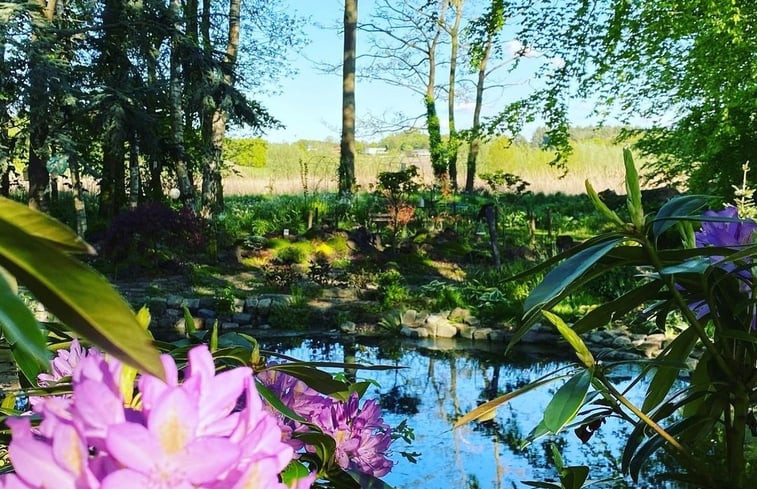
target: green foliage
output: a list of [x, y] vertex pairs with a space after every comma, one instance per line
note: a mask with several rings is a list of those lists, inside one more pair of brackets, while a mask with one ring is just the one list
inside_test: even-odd
[[243, 139], [230, 139], [226, 138], [224, 142], [224, 154], [226, 159], [240, 166], [264, 167], [267, 162], [268, 143], [261, 138]]
[[396, 308], [407, 304], [412, 298], [410, 291], [406, 284], [406, 279], [397, 269], [390, 269], [379, 274], [377, 278], [378, 289], [381, 300], [382, 306], [386, 308]]
[[[525, 276], [552, 267], [525, 302], [523, 321], [508, 347], [512, 348], [536, 321], [546, 315], [579, 357], [578, 372], [558, 390], [545, 411], [543, 422], [532, 431], [531, 440], [561, 430], [576, 418], [581, 436], [588, 440], [604, 416], [618, 415], [634, 426], [626, 441], [621, 463], [622, 470], [636, 480], [642, 467], [656, 450], [665, 445], [684, 473], [673, 477], [697, 481], [697, 487], [752, 487], [757, 476], [751, 461], [745, 458], [749, 414], [754, 408], [754, 401], [747, 394], [757, 387], [755, 375], [754, 307], [750, 294], [744, 294], [742, 280], [746, 280], [741, 267], [749, 267], [757, 252], [757, 247], [685, 247], [693, 242], [684, 236], [676, 248], [656, 249], [656, 241], [660, 234], [675, 223], [712, 219], [699, 216], [702, 197], [684, 196], [670, 200], [655, 215], [641, 216], [641, 199], [635, 196], [639, 178], [631, 167], [627, 173], [628, 205], [632, 221], [619, 225], [614, 216], [609, 216], [612, 230], [583, 243], [521, 275]], [[633, 380], [634, 385], [651, 373], [651, 381], [645, 387], [645, 401], [639, 408], [615, 387], [608, 374], [617, 364], [597, 362], [580, 337], [643, 306], [656, 315], [658, 324], [664, 324], [672, 310], [679, 310], [688, 324], [674, 341]], [[638, 267], [642, 269], [645, 279], [623, 295], [588, 312], [571, 327], [550, 311], [568, 297], [582, 290], [586, 284], [612, 270]], [[675, 391], [673, 382], [698, 344], [704, 351], [686, 385]], [[560, 474], [562, 483], [577, 488], [586, 480], [585, 468]], [[513, 392], [478, 408], [465, 419], [472, 419], [513, 397]], [[532, 384], [528, 388], [563, 376], [556, 372]], [[722, 239], [728, 228], [723, 226], [710, 231]], [[707, 454], [689, 447], [708, 446]], [[533, 483], [533, 487], [554, 487], [547, 483]], [[701, 304], [706, 304], [708, 310], [702, 313]]]
[[415, 128], [405, 130], [401, 132], [388, 135], [382, 138], [376, 145], [385, 147], [388, 151], [392, 152], [409, 151], [419, 149], [429, 149], [429, 139], [427, 134], [420, 130]]
[[306, 263], [309, 255], [308, 250], [309, 247], [307, 243], [296, 243], [292, 244], [288, 244], [276, 250], [276, 258], [277, 262], [287, 265], [299, 264]]
[[560, 59], [561, 68], [546, 63], [540, 74], [547, 84], [528, 100], [518, 102], [497, 119], [510, 129], [538, 114], [549, 121], [549, 144], [565, 154], [569, 145], [569, 131], [566, 117], [570, 99], [575, 95], [599, 94], [600, 113], [618, 114], [623, 121], [632, 118], [651, 121], [652, 128], [626, 131], [624, 136], [639, 138], [636, 146], [646, 155], [652, 156], [650, 166], [654, 176], [668, 180], [684, 179], [692, 191], [716, 193], [727, 198], [732, 195], [732, 183], [739, 180], [741, 164], [754, 160], [757, 137], [751, 116], [757, 111], [757, 85], [745, 78], [743, 66], [753, 66], [753, 54], [757, 49], [757, 41], [750, 29], [757, 15], [755, 2], [720, 0], [699, 5], [671, 0], [643, 2], [570, 2], [560, 9], [554, 9], [546, 2], [536, 3], [524, 1], [511, 6], [522, 14], [522, 28], [518, 38], [548, 58]]
[[[46, 308], [68, 327], [78, 334], [96, 343], [107, 352], [131, 365], [161, 377], [163, 373], [157, 352], [151, 344], [143, 326], [128, 305], [103, 277], [72, 257], [70, 253], [92, 252], [92, 248], [81, 240], [69, 229], [43, 214], [0, 197], [0, 266], [25, 285]], [[44, 363], [39, 330], [34, 328], [28, 313], [9, 297], [3, 301], [3, 315], [0, 319], [6, 339], [17, 347], [18, 354], [29, 360], [34, 358], [37, 364]], [[32, 384], [37, 382], [29, 361], [21, 361], [22, 369]], [[13, 282], [9, 274], [3, 273], [4, 296], [13, 292]]]

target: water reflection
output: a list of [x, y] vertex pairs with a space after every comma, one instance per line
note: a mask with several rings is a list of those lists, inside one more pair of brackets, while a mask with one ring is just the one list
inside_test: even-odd
[[[405, 418], [415, 431], [416, 441], [407, 449], [422, 453], [417, 464], [412, 464], [397, 454], [393, 458], [397, 464], [385, 480], [397, 488], [526, 488], [520, 481], [554, 479], [556, 475], [549, 464], [549, 443], [557, 443], [569, 465], [591, 465], [591, 478], [602, 478], [618, 473], [621, 435], [629, 427], [611, 419], [603, 424], [588, 444], [583, 444], [571, 431], [556, 438], [542, 439], [521, 451], [520, 446], [532, 428], [540, 421], [542, 412], [559, 385], [552, 385], [537, 389], [502, 406], [492, 420], [470, 424], [452, 432], [451, 427], [455, 420], [481, 403], [515, 389], [570, 363], [568, 358], [560, 360], [549, 359], [541, 352], [523, 352], [520, 356], [504, 361], [500, 347], [487, 350], [468, 342], [429, 340], [397, 342], [340, 343], [335, 340], [317, 339], [300, 340], [289, 338], [276, 340], [261, 340], [262, 347], [305, 360], [394, 365], [406, 367], [398, 370], [346, 372], [348, 376], [359, 380], [369, 378], [377, 381], [380, 386], [372, 386], [367, 395], [380, 398], [386, 412], [385, 421], [394, 427]], [[615, 374], [630, 379], [635, 367], [628, 366]], [[623, 480], [592, 487], [630, 487]], [[633, 487], [666, 487], [659, 484], [642, 484]], [[398, 441], [398, 450], [406, 450]]]

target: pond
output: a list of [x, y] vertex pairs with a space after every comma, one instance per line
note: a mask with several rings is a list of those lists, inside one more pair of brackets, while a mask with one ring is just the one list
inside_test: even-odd
[[[367, 396], [380, 398], [385, 411], [384, 420], [394, 427], [404, 420], [414, 429], [416, 439], [409, 447], [398, 439], [393, 459], [396, 465], [384, 480], [398, 489], [435, 488], [515, 488], [528, 487], [521, 481], [554, 479], [556, 474], [547, 457], [552, 442], [559, 446], [567, 465], [590, 465], [590, 479], [600, 479], [617, 475], [622, 447], [629, 425], [609, 419], [586, 445], [570, 430], [557, 437], [540, 439], [525, 449], [520, 449], [521, 442], [539, 422], [543, 410], [560, 384], [552, 384], [530, 392], [500, 407], [491, 421], [473, 423], [453, 431], [451, 427], [455, 420], [481, 403], [525, 384], [557, 369], [572, 364], [566, 351], [556, 360], [554, 352], [535, 351], [521, 352], [513, 358], [504, 359], [501, 344], [495, 347], [452, 340], [429, 340], [381, 341], [341, 343], [334, 339], [287, 339], [260, 339], [262, 347], [304, 360], [394, 365], [405, 367], [397, 370], [357, 372], [357, 379], [374, 379], [378, 384], [369, 389]], [[620, 479], [591, 487], [676, 488], [658, 481], [634, 483]], [[613, 380], [622, 387], [638, 370], [637, 366], [625, 365], [613, 370]], [[413, 464], [400, 455], [399, 451], [420, 452], [417, 463]]]

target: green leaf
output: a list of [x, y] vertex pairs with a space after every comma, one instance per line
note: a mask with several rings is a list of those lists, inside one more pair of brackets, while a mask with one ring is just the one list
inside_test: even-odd
[[588, 478], [589, 470], [589, 466], [569, 466], [563, 468], [560, 472], [560, 480], [564, 489], [581, 489]]
[[515, 398], [540, 386], [566, 377], [565, 375], [554, 377], [547, 377], [540, 379], [520, 388], [480, 405], [457, 420], [453, 426], [453, 430], [470, 422], [480, 419], [489, 415], [501, 405]]
[[556, 434], [567, 424], [574, 419], [583, 403], [591, 384], [592, 371], [587, 369], [574, 376], [563, 385], [554, 396], [545, 409], [543, 421], [546, 428]]
[[282, 481], [286, 486], [293, 486], [296, 481], [309, 476], [310, 472], [307, 466], [296, 460], [292, 460], [282, 472], [280, 473]]
[[0, 326], [6, 339], [10, 346], [14, 359], [24, 375], [32, 385], [37, 386], [36, 376], [49, 365], [50, 352], [46, 349], [46, 338], [39, 324], [32, 313], [5, 280], [3, 275], [0, 275]]
[[547, 311], [542, 311], [542, 314], [556, 327], [558, 331], [574, 350], [579, 360], [586, 367], [590, 369], [595, 365], [595, 361], [591, 353], [576, 332], [574, 331], [557, 315]]
[[562, 486], [557, 484], [539, 481], [523, 481], [523, 484], [532, 487], [547, 489], [563, 489]]
[[564, 289], [580, 276], [623, 240], [619, 237], [614, 237], [586, 249], [567, 259], [547, 274], [540, 284], [536, 286], [524, 303], [524, 315], [528, 314], [534, 309], [540, 306], [561, 293]]
[[590, 183], [588, 179], [585, 182], [586, 191], [595, 208], [607, 217], [611, 221], [623, 228], [625, 224], [621, 218], [602, 201]]
[[623, 153], [625, 169], [626, 173], [625, 182], [627, 197], [627, 206], [631, 217], [631, 221], [638, 230], [644, 229], [645, 219], [641, 198], [641, 193], [638, 174], [634, 163], [631, 151], [627, 148], [623, 148]]
[[649, 282], [626, 293], [612, 301], [599, 306], [589, 312], [573, 324], [572, 329], [578, 334], [582, 334], [608, 323], [613, 320], [618, 319], [642, 304], [656, 297], [663, 286], [663, 281], [656, 280]]
[[29, 235], [43, 240], [61, 251], [95, 254], [94, 249], [77, 235], [69, 228], [46, 214], [0, 196], [0, 221], [16, 228]]
[[349, 384], [335, 380], [330, 374], [312, 367], [304, 365], [295, 365], [286, 363], [267, 366], [267, 369], [279, 371], [285, 373], [305, 382], [307, 385], [319, 392], [336, 398], [340, 400], [346, 400], [349, 395]]
[[643, 412], [648, 412], [664, 400], [673, 384], [678, 376], [681, 369], [686, 368], [685, 361], [693, 349], [698, 339], [697, 331], [693, 328], [687, 328], [680, 333], [665, 349], [658, 359], [679, 364], [679, 368], [668, 366], [662, 366], [658, 368], [647, 389], [647, 392], [642, 407]]
[[353, 470], [346, 470], [345, 472], [351, 476], [359, 485], [360, 489], [394, 489], [394, 488], [381, 480], [371, 475]]
[[105, 278], [85, 265], [59, 250], [53, 243], [33, 237], [0, 219], [0, 265], [17, 277], [48, 310], [75, 332], [117, 358], [146, 372], [162, 378], [164, 374], [158, 351], [152, 345], [128, 304], [112, 287]]
[[664, 204], [656, 214], [652, 222], [652, 232], [654, 237], [657, 238], [683, 218], [689, 217], [706, 206], [708, 198], [702, 195], [683, 195], [672, 198]]
[[219, 321], [215, 320], [212, 328], [209, 346], [211, 352], [218, 350], [218, 322]]
[[196, 330], [193, 316], [186, 305], [182, 306], [183, 311], [185, 330], [185, 336], [189, 337], [192, 334], [196, 332]]
[[269, 405], [286, 417], [292, 420], [302, 423], [306, 423], [306, 420], [282, 402], [280, 398], [269, 389], [269, 388], [259, 381], [256, 381], [256, 387], [261, 397], [267, 401]]

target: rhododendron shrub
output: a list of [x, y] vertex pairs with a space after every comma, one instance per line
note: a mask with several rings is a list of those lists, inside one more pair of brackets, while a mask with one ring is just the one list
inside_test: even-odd
[[[73, 395], [42, 398], [35, 402], [34, 411], [43, 418], [38, 427], [33, 428], [29, 416], [6, 420], [12, 432], [9, 454], [15, 473], [0, 477], [0, 488], [68, 489], [177, 488], [230, 489], [252, 487], [286, 489], [279, 476], [295, 455], [293, 448], [282, 441], [282, 433], [274, 416], [263, 407], [250, 368], [240, 367], [217, 374], [212, 357], [206, 346], [198, 346], [189, 351], [189, 366], [183, 373], [182, 383], [175, 361], [168, 355], [162, 355], [166, 381], [145, 374], [138, 378], [138, 394], [128, 403], [119, 384], [124, 367], [119, 361], [96, 354], [86, 355], [76, 343], [68, 353], [59, 353], [48, 383], [67, 376], [71, 367]], [[309, 488], [316, 475], [295, 482], [298, 488]]]

